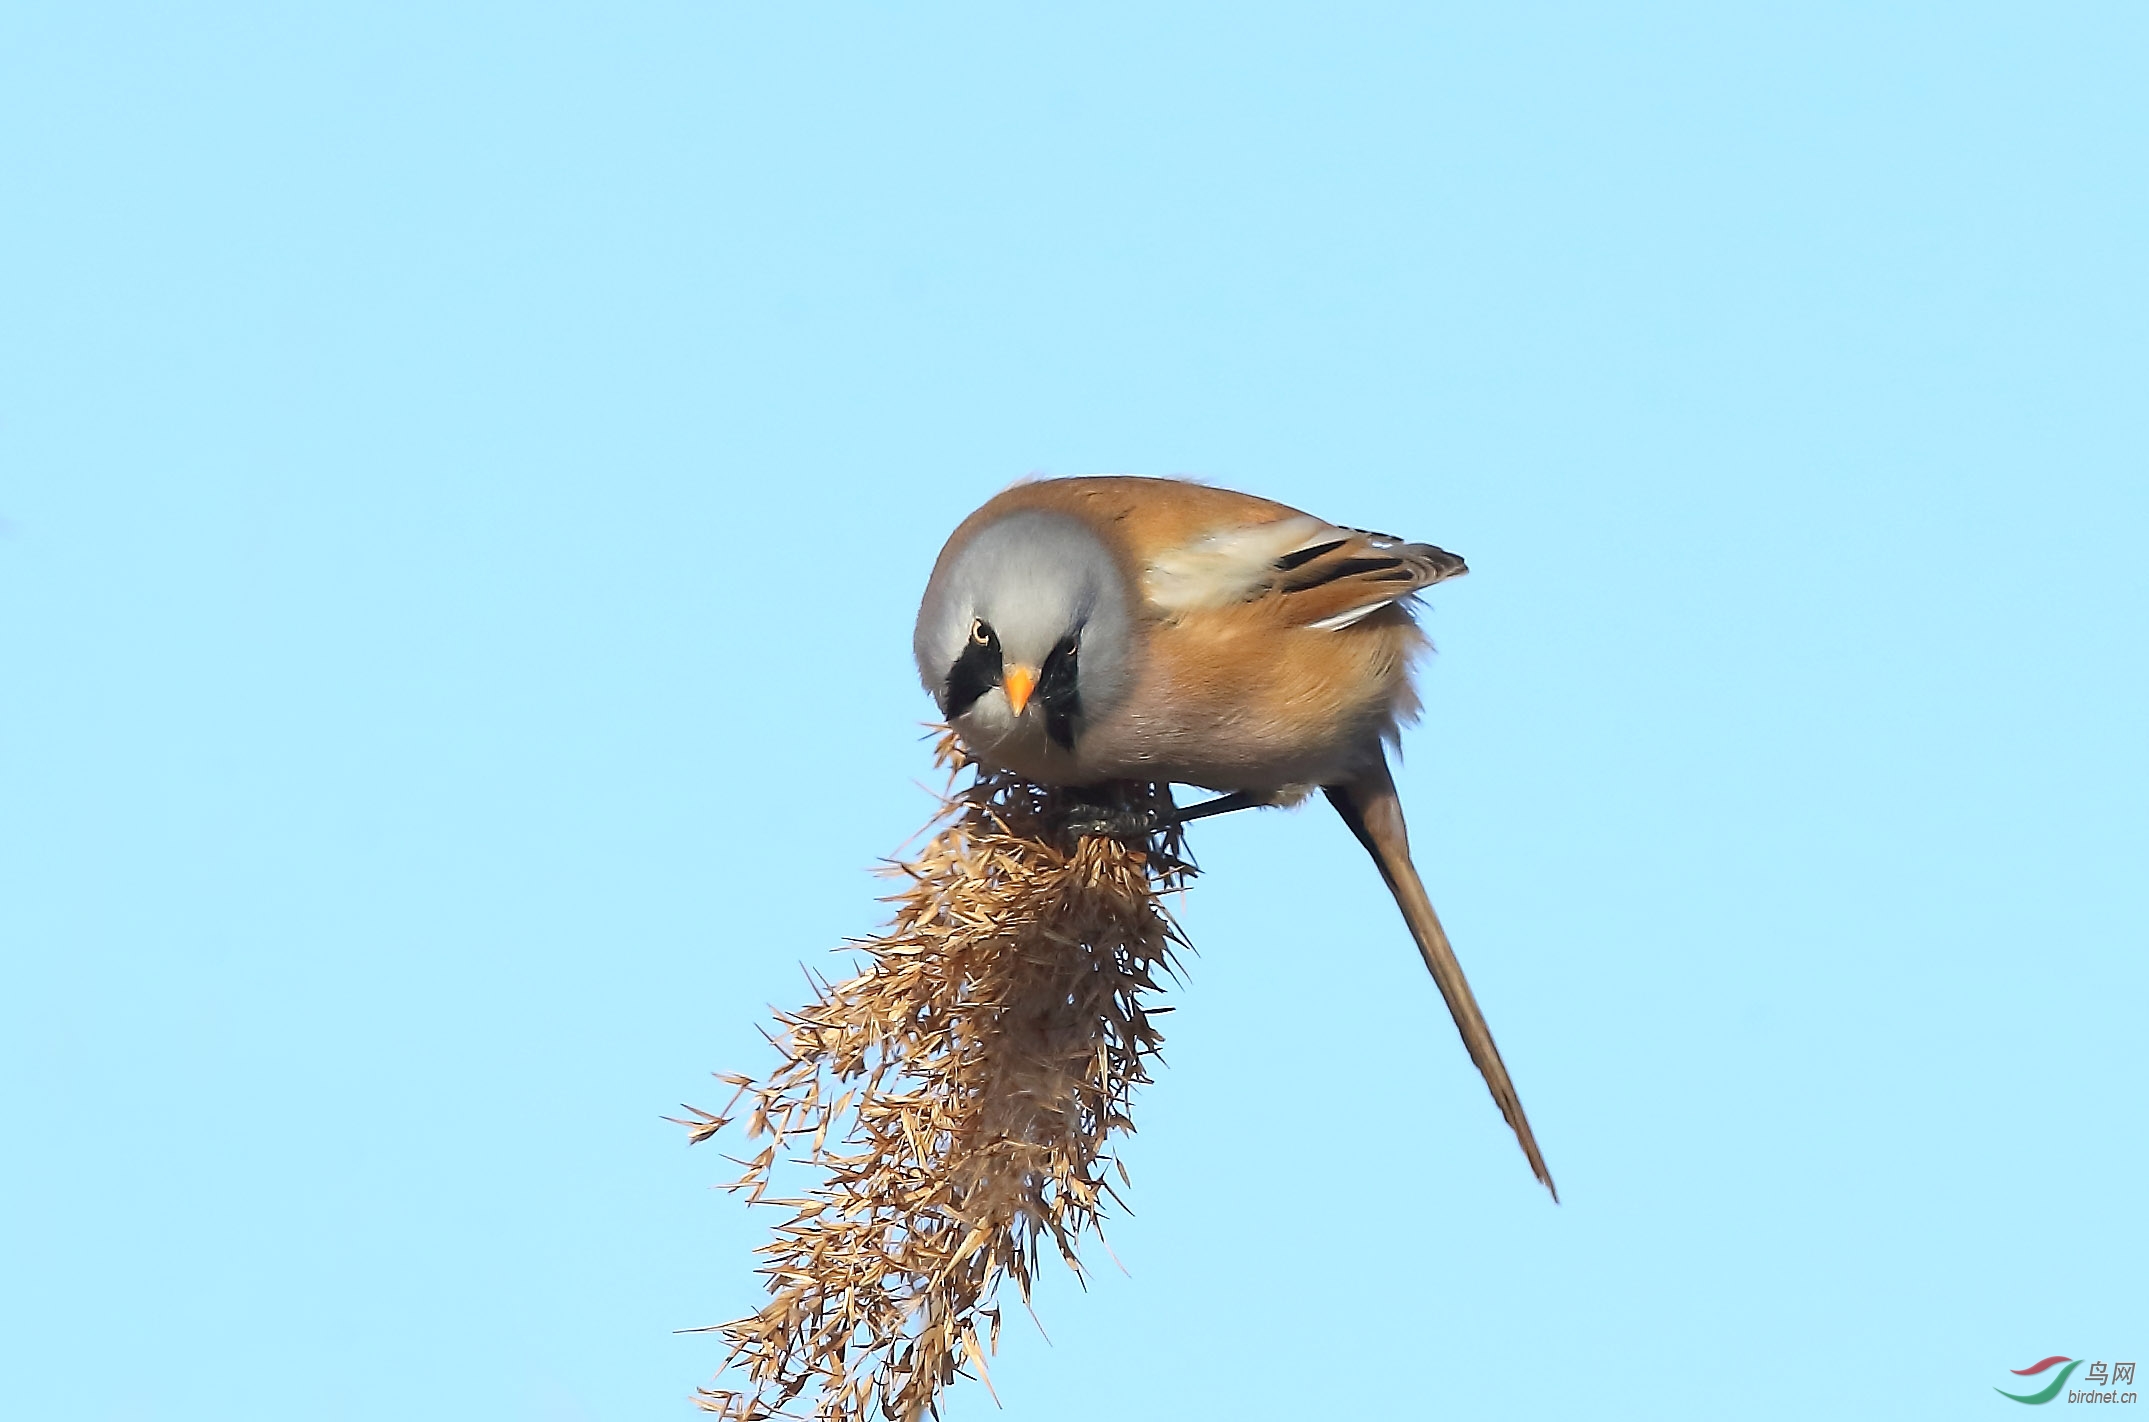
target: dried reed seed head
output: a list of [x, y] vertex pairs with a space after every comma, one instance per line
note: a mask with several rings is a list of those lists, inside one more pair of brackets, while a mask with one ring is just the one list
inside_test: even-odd
[[[997, 1348], [999, 1282], [1011, 1276], [1027, 1303], [1044, 1242], [1079, 1275], [1078, 1242], [1100, 1231], [1114, 1172], [1127, 1174], [1110, 1149], [1114, 1133], [1132, 1130], [1128, 1099], [1161, 1044], [1146, 1003], [1182, 942], [1159, 897], [1193, 874], [1174, 829], [1137, 840], [1069, 834], [1070, 809], [1169, 812], [1166, 787], [1130, 784], [1079, 794], [984, 771], [945, 801], [938, 831], [917, 858], [889, 866], [902, 883], [887, 932], [854, 945], [867, 956], [861, 972], [838, 984], [814, 978], [814, 1001], [777, 1017], [778, 1065], [763, 1079], [723, 1076], [738, 1092], [722, 1114], [690, 1108], [690, 1140], [710, 1139], [746, 1109], [749, 1139], [765, 1130], [775, 1136], [730, 1185], [754, 1203], [790, 1210], [760, 1253], [769, 1300], [758, 1312], [719, 1327], [746, 1387], [703, 1390], [699, 1405], [736, 1422], [789, 1415], [848, 1422], [874, 1412], [904, 1422], [935, 1414], [945, 1386], [974, 1369], [991, 1386], [984, 1355]], [[819, 1178], [798, 1198], [768, 1195], [781, 1146]], [[942, 738], [939, 758], [954, 774], [966, 764], [951, 736]]]

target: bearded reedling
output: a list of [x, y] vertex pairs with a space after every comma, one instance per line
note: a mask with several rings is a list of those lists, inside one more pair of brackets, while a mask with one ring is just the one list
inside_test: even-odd
[[[1048, 786], [1085, 787], [1116, 781], [1185, 783], [1227, 793], [1176, 815], [1175, 822], [1249, 807], [1291, 803], [1318, 787], [1375, 860], [1477, 1066], [1539, 1180], [1558, 1197], [1514, 1086], [1414, 865], [1385, 747], [1418, 709], [1409, 663], [1425, 643], [1407, 604], [1420, 590], [1468, 571], [1462, 559], [1434, 546], [1339, 526], [1259, 497], [1177, 480], [1111, 476], [1020, 483], [991, 500], [957, 527], [937, 560], [918, 615], [913, 647], [922, 679], [968, 754], [983, 764]], [[1081, 826], [1094, 833], [1150, 833], [1158, 826], [1103, 807]]]

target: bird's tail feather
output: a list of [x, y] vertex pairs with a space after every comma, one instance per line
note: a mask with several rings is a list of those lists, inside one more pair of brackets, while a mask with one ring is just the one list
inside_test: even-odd
[[1558, 1201], [1557, 1190], [1539, 1150], [1520, 1101], [1486, 1023], [1410, 857], [1405, 824], [1393, 778], [1382, 760], [1374, 770], [1347, 784], [1324, 787], [1327, 797], [1375, 862], [1395, 898], [1423, 958], [1454, 1019], [1468, 1053], [1481, 1072], [1492, 1095], [1515, 1134], [1535, 1174]]

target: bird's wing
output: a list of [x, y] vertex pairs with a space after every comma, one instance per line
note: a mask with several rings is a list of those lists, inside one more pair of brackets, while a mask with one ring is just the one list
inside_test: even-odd
[[1334, 630], [1348, 627], [1384, 607], [1467, 570], [1463, 559], [1436, 547], [1333, 524], [1274, 501], [1186, 481], [1128, 476], [1084, 476], [1017, 483], [980, 509], [949, 541], [955, 547], [970, 529], [1019, 509], [1035, 508], [1061, 512], [1082, 520], [1119, 551], [1150, 606], [1169, 618], [1274, 599], [1282, 625]]
[[1143, 591], [1150, 602], [1171, 616], [1270, 598], [1277, 598], [1287, 624], [1326, 630], [1342, 629], [1435, 583], [1468, 572], [1464, 559], [1428, 544], [1405, 542], [1388, 535], [1330, 525], [1305, 514], [1216, 530], [1153, 554], [1143, 577]]

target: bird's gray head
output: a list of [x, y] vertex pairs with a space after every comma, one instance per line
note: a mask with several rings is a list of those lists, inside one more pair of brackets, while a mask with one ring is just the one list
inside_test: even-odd
[[913, 646], [921, 676], [947, 720], [991, 743], [1036, 727], [1064, 749], [1072, 749], [1084, 723], [1113, 706], [1124, 693], [1133, 638], [1125, 580], [1109, 550], [1083, 522], [1063, 514], [1029, 509], [1013, 513], [980, 529], [936, 567], [920, 608]]

